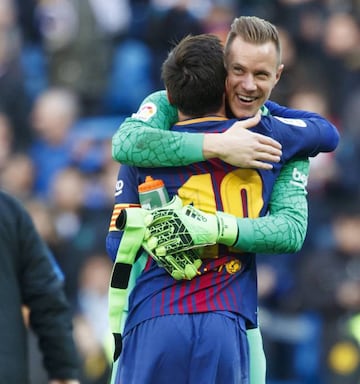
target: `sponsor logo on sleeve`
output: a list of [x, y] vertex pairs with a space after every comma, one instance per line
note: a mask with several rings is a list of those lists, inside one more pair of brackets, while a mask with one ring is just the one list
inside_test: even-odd
[[305, 190], [308, 182], [308, 177], [307, 175], [300, 171], [295, 167], [293, 170], [292, 177], [290, 183], [299, 187]]
[[307, 125], [305, 121], [301, 119], [287, 118], [280, 117], [278, 116], [274, 116], [275, 118], [284, 123], [287, 124], [299, 127], [306, 127]]
[[115, 196], [118, 196], [122, 194], [124, 185], [123, 179], [122, 181], [121, 179], [116, 182], [115, 191]]
[[136, 113], [132, 114], [132, 118], [135, 118], [143, 121], [147, 121], [156, 114], [157, 110], [157, 108], [155, 104], [150, 102], [143, 104]]

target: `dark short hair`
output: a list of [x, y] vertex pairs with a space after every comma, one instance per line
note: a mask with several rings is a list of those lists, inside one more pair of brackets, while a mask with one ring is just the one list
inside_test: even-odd
[[167, 58], [162, 65], [162, 78], [169, 95], [170, 101], [175, 106], [183, 113], [189, 116], [198, 117], [217, 112], [222, 105], [225, 88], [226, 71], [224, 66], [223, 47], [220, 40], [217, 36], [209, 34], [202, 34], [193, 36], [189, 35], [182, 39], [170, 52]]

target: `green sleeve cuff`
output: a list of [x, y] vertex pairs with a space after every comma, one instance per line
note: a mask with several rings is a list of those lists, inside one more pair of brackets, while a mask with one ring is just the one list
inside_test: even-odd
[[184, 141], [182, 147], [181, 147], [183, 151], [182, 156], [183, 159], [186, 159], [186, 163], [189, 164], [205, 160], [203, 153], [203, 149], [204, 133], [183, 133], [184, 137], [183, 139]]
[[253, 247], [255, 242], [255, 234], [254, 229], [252, 223], [252, 219], [242, 218], [241, 219], [237, 219], [237, 223], [239, 232], [237, 241], [234, 245], [235, 248], [247, 251]]

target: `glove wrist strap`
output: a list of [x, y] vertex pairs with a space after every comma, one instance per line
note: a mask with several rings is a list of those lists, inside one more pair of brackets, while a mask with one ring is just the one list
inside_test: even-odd
[[229, 246], [233, 246], [237, 240], [238, 236], [238, 227], [236, 217], [232, 215], [221, 212], [216, 213], [218, 224], [218, 230], [219, 236], [217, 242]]

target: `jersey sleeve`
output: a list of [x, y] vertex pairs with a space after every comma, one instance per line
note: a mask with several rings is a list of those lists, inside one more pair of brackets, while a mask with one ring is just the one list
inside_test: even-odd
[[283, 123], [295, 127], [296, 125], [301, 126], [305, 125], [309, 131], [313, 131], [311, 133], [313, 137], [317, 137], [316, 141], [317, 145], [308, 156], [315, 156], [321, 152], [331, 152], [335, 150], [338, 145], [340, 137], [338, 129], [328, 120], [317, 113], [293, 109], [278, 105], [277, 103], [268, 100], [265, 105], [271, 116], [273, 116]]
[[145, 167], [166, 167], [186, 165], [204, 160], [202, 149], [204, 137], [204, 133], [190, 133], [170, 132], [169, 130], [174, 123], [177, 122], [177, 110], [169, 104], [165, 91], [158, 91], [147, 97], [142, 103], [138, 111], [123, 122], [112, 138], [112, 155], [113, 159], [123, 164], [135, 165]]
[[274, 186], [269, 205], [269, 215], [255, 219], [244, 218], [238, 219], [239, 237], [235, 247], [247, 252], [262, 253], [289, 253], [296, 252], [301, 249], [305, 238], [307, 227], [308, 217], [307, 194], [306, 187], [309, 170], [309, 161], [302, 159], [300, 160], [293, 160], [285, 164]]
[[299, 119], [308, 118], [320, 118], [324, 120], [327, 120], [320, 115], [314, 112], [307, 111], [294, 109], [283, 106], [280, 105], [275, 102], [269, 100], [265, 102], [265, 106], [267, 109], [269, 114], [275, 116], [279, 116], [285, 118], [301, 118]]
[[[264, 116], [261, 121], [261, 126], [266, 128], [271, 134], [272, 138], [282, 144], [283, 153], [281, 158], [286, 162], [293, 158], [315, 157], [321, 152], [332, 152], [336, 147], [339, 141], [339, 136], [335, 127], [330, 123], [325, 120], [313, 118], [306, 119], [298, 118], [285, 118], [277, 116]], [[261, 133], [260, 129], [258, 132]]]
[[119, 246], [123, 235], [123, 231], [118, 230], [116, 226], [116, 220], [122, 209], [132, 208], [136, 208], [140, 207], [139, 199], [137, 190], [138, 184], [136, 168], [125, 165], [121, 165], [118, 172], [117, 181], [115, 186], [114, 201], [114, 206], [109, 225], [109, 230], [106, 239], [106, 250], [109, 257], [114, 261], [115, 261]]

